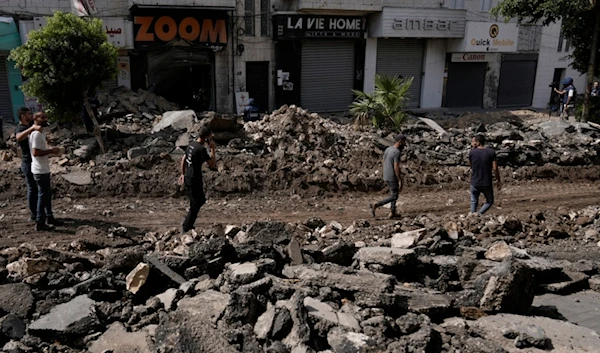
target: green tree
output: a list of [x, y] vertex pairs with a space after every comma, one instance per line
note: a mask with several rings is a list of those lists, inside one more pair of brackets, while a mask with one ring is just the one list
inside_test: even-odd
[[586, 84], [582, 116], [583, 121], [588, 121], [590, 110], [590, 91], [594, 78], [598, 74], [599, 58], [597, 54], [600, 31], [600, 1], [596, 0], [503, 0], [492, 11], [492, 15], [496, 16], [500, 15], [508, 19], [515, 18], [521, 23], [531, 24], [539, 23], [547, 25], [558, 21], [562, 21], [562, 28], [564, 37], [569, 40], [574, 50], [572, 55], [573, 61], [572, 66], [579, 71], [586, 74]]
[[375, 80], [375, 90], [371, 94], [356, 90], [352, 90], [356, 97], [354, 101], [351, 105], [350, 113], [355, 117], [355, 123], [359, 125], [366, 125], [370, 120], [373, 126], [378, 127], [387, 122], [396, 128], [400, 127], [406, 118], [406, 114], [403, 110], [408, 100], [408, 93], [413, 81], [413, 77], [406, 79], [402, 79], [397, 76], [386, 76], [376, 75]]
[[65, 120], [76, 117], [84, 104], [95, 126], [94, 132], [103, 153], [105, 150], [98, 123], [87, 99], [88, 92], [93, 91], [101, 85], [102, 81], [115, 77], [116, 71], [117, 49], [108, 42], [101, 20], [95, 19], [81, 18], [73, 14], [57, 12], [49, 19], [46, 27], [30, 32], [27, 43], [11, 51], [10, 59], [16, 61], [16, 67], [20, 68], [27, 81], [22, 88], [25, 94], [36, 97], [47, 107], [50, 114], [54, 119]]

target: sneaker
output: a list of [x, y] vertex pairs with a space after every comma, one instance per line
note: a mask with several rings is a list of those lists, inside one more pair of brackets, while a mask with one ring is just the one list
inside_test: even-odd
[[400, 214], [396, 213], [391, 213], [391, 216], [390, 214], [389, 219], [400, 219], [402, 218]]
[[30, 216], [29, 221], [32, 222], [37, 222], [37, 216], [32, 216], [34, 215]]
[[371, 211], [372, 216], [375, 218], [376, 218], [376, 208], [377, 208], [375, 204], [369, 204], [369, 208]]
[[36, 231], [51, 231], [55, 229], [55, 227], [51, 225], [42, 223], [36, 223]]
[[58, 226], [62, 226], [64, 223], [61, 221], [53, 217], [48, 217], [47, 222], [48, 225]]

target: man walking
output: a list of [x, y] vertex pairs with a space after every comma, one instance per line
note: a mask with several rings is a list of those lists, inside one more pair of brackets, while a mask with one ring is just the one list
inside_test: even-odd
[[[485, 137], [480, 134], [472, 138], [471, 146], [473, 147], [469, 153], [469, 161], [472, 171], [470, 192], [471, 194], [471, 204], [470, 213], [473, 214], [483, 215], [494, 204], [494, 197], [492, 177], [492, 171], [496, 178], [498, 190], [500, 190], [502, 187], [495, 151], [493, 149], [485, 147]], [[477, 213], [479, 197], [482, 192], [486, 199], [486, 202]]]
[[397, 213], [396, 204], [399, 193], [403, 188], [400, 165], [401, 152], [404, 148], [406, 144], [406, 137], [401, 134], [395, 136], [394, 144], [386, 149], [384, 153], [383, 164], [383, 174], [384, 180], [387, 184], [389, 189], [389, 197], [373, 205], [369, 205], [373, 217], [376, 217], [376, 209], [391, 202], [391, 214], [390, 218], [399, 218], [400, 215]]
[[31, 170], [38, 189], [36, 215], [36, 231], [52, 230], [56, 226], [62, 225], [62, 222], [54, 218], [52, 211], [51, 200], [51, 189], [50, 170], [49, 155], [59, 153], [59, 148], [48, 149], [46, 137], [43, 132], [43, 128], [48, 126], [48, 119], [45, 113], [41, 112], [37, 112], [34, 116], [34, 125], [37, 129], [29, 134], [29, 141], [32, 157]]
[[29, 109], [24, 107], [18, 109], [18, 114], [19, 124], [15, 130], [15, 136], [22, 153], [21, 160], [21, 170], [25, 178], [27, 189], [27, 195], [28, 205], [30, 212], [30, 220], [34, 222], [37, 217], [37, 205], [38, 189], [31, 170], [32, 157], [31, 156], [28, 138], [33, 131], [39, 131], [42, 127], [38, 125], [33, 125], [33, 117]]
[[[181, 161], [181, 175], [179, 181], [180, 184], [185, 184], [190, 202], [189, 212], [184, 220], [182, 227], [183, 232], [187, 232], [193, 228], [199, 211], [206, 201], [203, 184], [202, 169], [203, 162], [206, 162], [210, 169], [214, 169], [216, 165], [216, 147], [215, 143], [212, 139], [212, 132], [208, 127], [203, 127], [199, 132], [199, 136], [196, 141], [192, 141], [188, 147], [184, 156]], [[210, 157], [205, 146], [208, 142], [211, 153]]]

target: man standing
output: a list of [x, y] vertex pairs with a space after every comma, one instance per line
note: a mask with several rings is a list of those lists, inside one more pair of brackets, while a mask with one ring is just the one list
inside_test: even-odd
[[554, 89], [555, 92], [561, 95], [562, 99], [563, 107], [561, 115], [561, 119], [565, 120], [570, 120], [571, 115], [573, 112], [574, 105], [577, 93], [576, 94], [576, 89], [573, 85], [573, 79], [569, 77], [563, 80], [563, 89], [564, 90], [560, 91], [555, 88]]
[[469, 153], [469, 161], [472, 171], [470, 193], [471, 191], [471, 206], [470, 210], [471, 214], [476, 214], [480, 195], [482, 192], [486, 199], [486, 203], [482, 207], [477, 214], [482, 215], [494, 204], [494, 198], [492, 176], [492, 172], [495, 174], [498, 190], [502, 187], [495, 151], [493, 149], [485, 147], [485, 137], [480, 134], [472, 138], [471, 146], [473, 147]]
[[384, 180], [387, 184], [389, 189], [389, 197], [373, 205], [369, 205], [373, 216], [376, 217], [376, 209], [391, 202], [391, 214], [390, 218], [399, 218], [396, 207], [399, 193], [403, 188], [400, 165], [401, 152], [404, 148], [406, 144], [406, 136], [399, 134], [395, 136], [394, 145], [387, 148], [384, 153], [383, 164], [383, 174]]
[[[181, 161], [181, 175], [179, 181], [180, 184], [185, 184], [190, 202], [189, 212], [184, 220], [182, 227], [183, 232], [187, 232], [193, 228], [199, 211], [206, 201], [203, 184], [202, 169], [203, 162], [207, 162], [209, 168], [214, 169], [216, 165], [216, 147], [215, 143], [212, 139], [212, 133], [209, 128], [203, 127], [199, 132], [199, 136], [196, 141], [192, 141], [188, 147], [184, 156]], [[210, 157], [205, 146], [208, 142], [211, 152]]]
[[39, 131], [42, 126], [33, 125], [33, 117], [29, 109], [24, 107], [18, 109], [18, 113], [19, 124], [15, 130], [15, 136], [22, 153], [21, 169], [26, 181], [28, 206], [30, 211], [30, 221], [36, 221], [37, 215], [37, 205], [38, 189], [31, 170], [32, 157], [31, 156], [28, 138], [33, 131]]
[[48, 126], [48, 119], [45, 113], [41, 112], [37, 112], [34, 116], [34, 125], [39, 128], [29, 134], [29, 141], [32, 157], [31, 171], [37, 186], [38, 192], [36, 215], [36, 231], [51, 230], [63, 223], [55, 219], [52, 212], [51, 199], [51, 189], [50, 170], [49, 155], [59, 153], [59, 148], [48, 149], [46, 138], [43, 132], [43, 128]]

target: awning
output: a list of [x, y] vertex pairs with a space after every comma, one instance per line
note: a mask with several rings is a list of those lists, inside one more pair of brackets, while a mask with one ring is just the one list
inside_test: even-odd
[[15, 22], [12, 17], [0, 17], [0, 51], [8, 51], [21, 45], [21, 39]]

